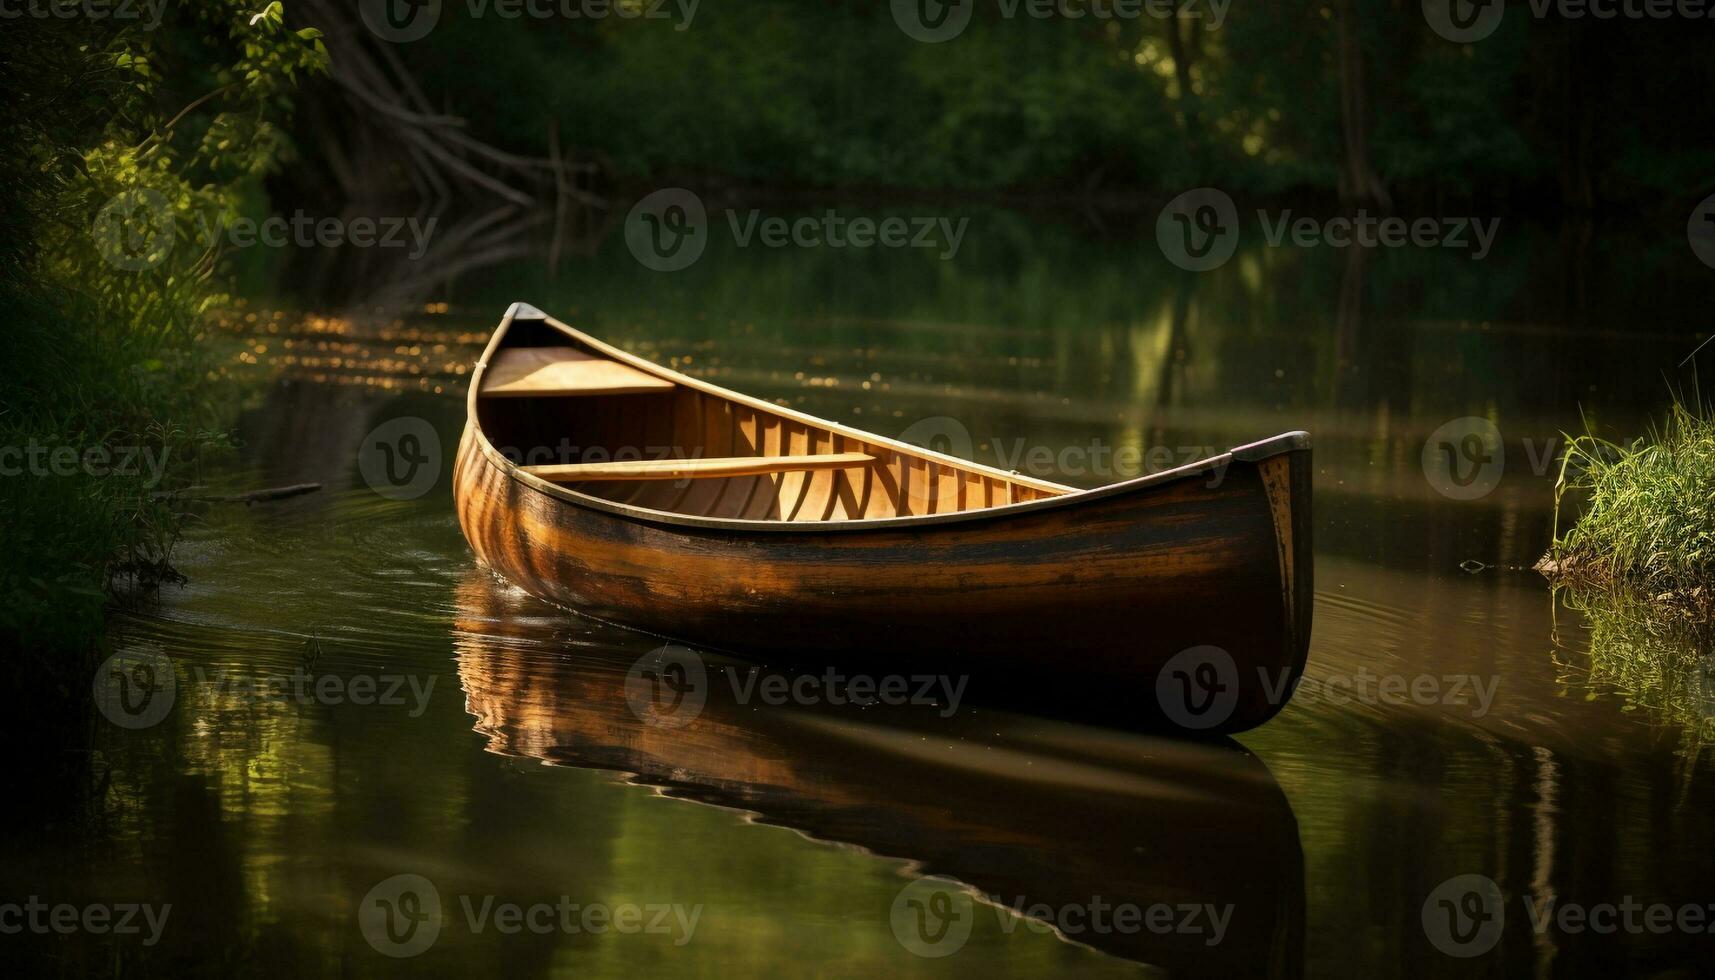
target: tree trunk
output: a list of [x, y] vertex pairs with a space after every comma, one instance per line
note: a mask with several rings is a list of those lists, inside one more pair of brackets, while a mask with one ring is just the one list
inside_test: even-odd
[[1377, 204], [1384, 208], [1391, 207], [1391, 200], [1384, 184], [1371, 165], [1368, 146], [1366, 85], [1354, 0], [1338, 0], [1336, 14], [1340, 101], [1344, 154], [1339, 182], [1340, 198], [1347, 203], [1365, 202]]
[[1193, 20], [1189, 26], [1176, 14], [1166, 19], [1165, 25], [1170, 54], [1173, 60], [1175, 77], [1178, 90], [1182, 124], [1194, 169], [1200, 174], [1206, 172], [1208, 160], [1202, 133], [1199, 100], [1193, 88], [1191, 70], [1200, 37], [1201, 20]]

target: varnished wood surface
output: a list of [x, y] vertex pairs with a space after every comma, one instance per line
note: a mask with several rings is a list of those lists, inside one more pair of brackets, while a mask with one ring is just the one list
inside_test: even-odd
[[[533, 461], [529, 453], [557, 449], [562, 442], [606, 460], [618, 455], [772, 459], [859, 453], [872, 458], [868, 466], [853, 468], [762, 469], [719, 479], [702, 479], [692, 488], [655, 482], [562, 484], [572, 491], [623, 507], [720, 520], [749, 521], [834, 522], [954, 513], [1047, 498], [1070, 490], [1022, 483], [1020, 478], [900, 450], [877, 438], [859, 439], [807, 420], [736, 402], [683, 385], [661, 394], [477, 401], [477, 416], [493, 444], [516, 449], [527, 466]], [[539, 465], [581, 465], [571, 459]]]
[[573, 347], [541, 347], [502, 349], [485, 370], [480, 393], [483, 398], [584, 396], [645, 393], [672, 390], [672, 382], [614, 361]]
[[[964, 673], [996, 703], [1042, 704], [1067, 717], [1125, 727], [1161, 727], [1156, 683], [1169, 659], [1192, 646], [1218, 646], [1236, 663], [1237, 704], [1221, 731], [1252, 728], [1278, 711], [1303, 668], [1310, 628], [1309, 450], [1246, 449], [1179, 471], [1079, 493], [1010, 483], [1008, 474], [906, 451], [885, 440], [733, 396], [717, 414], [713, 386], [675, 376], [673, 392], [617, 398], [480, 401], [475, 396], [454, 473], [459, 519], [478, 557], [527, 591], [580, 613], [695, 644], [797, 663], [840, 662]], [[685, 481], [593, 481], [560, 487], [521, 472], [503, 452], [523, 434], [555, 431], [583, 446], [703, 434], [680, 454], [777, 455], [866, 452], [877, 461], [863, 468]], [[533, 326], [578, 342], [596, 343], [550, 319]]]
[[623, 462], [527, 466], [520, 468], [524, 473], [554, 482], [573, 483], [588, 480], [665, 480], [749, 476], [865, 466], [874, 462], [874, 457], [864, 453], [830, 453], [817, 455], [725, 457], [721, 458], [636, 460]]

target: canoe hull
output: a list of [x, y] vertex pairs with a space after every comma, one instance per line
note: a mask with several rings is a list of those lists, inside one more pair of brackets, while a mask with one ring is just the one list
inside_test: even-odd
[[968, 678], [967, 700], [1129, 728], [1233, 732], [1256, 726], [1276, 713], [1290, 695], [1304, 664], [1310, 627], [1310, 453], [1306, 447], [1255, 459], [1229, 458], [1224, 466], [1033, 508], [998, 510], [948, 522], [841, 530], [699, 527], [587, 506], [535, 487], [485, 448], [480, 433], [466, 425], [455, 472], [455, 503], [465, 533], [480, 560], [526, 591], [584, 615], [699, 646], [815, 669], [832, 666], [859, 673], [956, 674]]

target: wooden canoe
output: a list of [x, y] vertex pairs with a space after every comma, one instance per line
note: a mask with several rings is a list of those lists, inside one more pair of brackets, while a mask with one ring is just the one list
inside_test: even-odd
[[596, 340], [525, 304], [513, 304], [474, 368], [454, 480], [456, 513], [478, 559], [526, 591], [582, 614], [692, 644], [808, 667], [841, 666], [871, 674], [959, 674], [978, 700], [1099, 724], [1231, 733], [1265, 722], [1288, 700], [1305, 661], [1311, 621], [1310, 450], [1306, 433], [1287, 433], [1178, 468], [1086, 491], [1010, 473], [816, 418], [680, 374]]

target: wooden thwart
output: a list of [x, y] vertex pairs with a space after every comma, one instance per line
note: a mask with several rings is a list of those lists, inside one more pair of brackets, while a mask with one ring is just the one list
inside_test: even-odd
[[745, 476], [787, 472], [848, 468], [867, 465], [875, 461], [873, 456], [858, 451], [814, 455], [645, 460], [599, 463], [522, 466], [521, 471], [551, 482], [566, 483], [595, 480], [663, 480]]
[[522, 347], [501, 350], [488, 365], [479, 394], [484, 398], [601, 395], [672, 391], [674, 383], [625, 364], [590, 354], [572, 347]]

